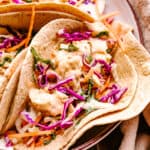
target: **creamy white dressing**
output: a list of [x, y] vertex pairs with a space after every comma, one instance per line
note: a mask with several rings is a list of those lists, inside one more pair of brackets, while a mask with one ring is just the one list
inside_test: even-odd
[[98, 14], [96, 9], [96, 5], [92, 3], [84, 4], [84, 3], [80, 5], [79, 8], [80, 9], [85, 12], [89, 13], [90, 15], [96, 19], [98, 19]]
[[82, 54], [90, 55], [91, 51], [91, 45], [89, 40], [83, 40], [81, 41], [77, 41], [73, 42], [79, 49], [80, 52], [82, 52]]
[[96, 39], [92, 38], [91, 37], [90, 41], [92, 45], [92, 52], [104, 52], [106, 55], [106, 49], [108, 48], [106, 40], [102, 40], [98, 39], [94, 38]]
[[107, 103], [103, 103], [94, 99], [95, 98], [91, 98], [90, 101], [86, 102], [83, 106], [84, 109], [88, 110], [89, 108], [92, 109], [102, 109], [107, 107], [111, 108], [109, 107], [113, 106], [113, 104]]
[[54, 93], [50, 94], [44, 91], [45, 90], [32, 89], [29, 91], [29, 95], [31, 102], [35, 108], [41, 111], [47, 112], [49, 115], [54, 116], [60, 115], [62, 113], [63, 107], [65, 100], [67, 100], [68, 96], [60, 92], [56, 91]]
[[69, 71], [74, 70], [80, 69], [82, 66], [82, 60], [80, 55], [77, 55], [73, 52], [66, 52], [62, 50], [63, 51], [58, 51], [56, 59], [58, 63], [58, 65], [55, 71], [62, 77], [65, 78], [67, 77]]
[[92, 23], [87, 23], [88, 29], [92, 31], [93, 31], [94, 34], [98, 34], [100, 32], [104, 31], [108, 31], [109, 33], [108, 29], [104, 26], [104, 24], [99, 21]]
[[6, 144], [4, 139], [2, 139], [4, 138], [0, 139], [0, 150], [14, 150], [14, 148], [12, 147], [7, 147], [5, 146]]

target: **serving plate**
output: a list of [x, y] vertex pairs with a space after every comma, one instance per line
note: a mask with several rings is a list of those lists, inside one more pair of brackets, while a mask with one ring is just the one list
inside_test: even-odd
[[[134, 30], [134, 34], [138, 40], [142, 43], [143, 43], [143, 39], [139, 25], [136, 15], [131, 5], [128, 0], [122, 0], [124, 1], [116, 0], [106, 0], [106, 6], [104, 12], [105, 13], [107, 13], [115, 11], [119, 11], [120, 13], [119, 15], [114, 18], [117, 20], [119, 20], [132, 26]], [[71, 150], [85, 150], [89, 149], [100, 142], [110, 134], [119, 126], [121, 122], [117, 122], [108, 125], [102, 126], [98, 126], [94, 127], [88, 131], [80, 138], [77, 141], [70, 149]]]

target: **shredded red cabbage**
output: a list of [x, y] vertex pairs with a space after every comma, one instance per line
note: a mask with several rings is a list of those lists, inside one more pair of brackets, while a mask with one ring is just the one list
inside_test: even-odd
[[68, 0], [68, 3], [72, 5], [75, 5], [77, 3], [73, 0]]
[[20, 113], [24, 116], [25, 116], [26, 119], [29, 123], [34, 124], [36, 122], [34, 121], [33, 120], [29, 114], [29, 113], [23, 111], [23, 112]]
[[22, 112], [22, 113], [26, 118], [27, 121], [31, 124], [35, 125], [39, 127], [43, 130], [51, 130], [59, 127], [65, 129], [63, 128], [67, 128], [70, 127], [73, 123], [73, 121], [69, 120], [69, 121], [62, 119], [64, 120], [60, 120], [50, 125], [45, 125], [38, 123], [35, 122], [30, 116], [27, 112]]
[[[109, 64], [104, 60], [100, 59], [94, 60], [92, 64], [91, 65], [86, 62], [86, 55], [83, 55], [82, 58], [82, 62], [85, 67], [89, 70], [91, 69], [89, 68], [96, 66], [97, 62], [98, 63], [102, 64], [106, 72], [109, 73], [111, 72], [111, 67], [112, 69], [111, 64]], [[99, 74], [96, 72], [93, 73], [98, 76], [100, 79], [100, 74]]]
[[41, 64], [36, 64], [36, 68], [39, 73], [42, 74], [45, 72], [45, 69], [43, 65]]
[[9, 139], [7, 134], [4, 135], [4, 139], [6, 143], [6, 145], [4, 146], [9, 147], [13, 146], [13, 144], [11, 140]]
[[15, 45], [16, 45], [22, 41], [22, 38], [18, 37], [14, 36], [16, 37], [10, 38], [5, 38], [1, 44], [0, 42], [0, 49], [11, 47]]
[[61, 120], [64, 120], [66, 117], [67, 110], [69, 106], [69, 105], [75, 100], [71, 98], [65, 102], [64, 105], [63, 112], [61, 118]]
[[115, 89], [111, 91], [107, 94], [107, 95], [102, 97], [100, 100], [102, 102], [108, 102], [108, 99], [111, 98], [112, 99], [114, 95], [118, 94], [120, 91], [121, 90]]
[[48, 85], [48, 80], [46, 75], [45, 74], [43, 75], [39, 75], [37, 81], [40, 88], [42, 88], [46, 87], [47, 83]]
[[91, 31], [80, 32], [76, 32], [70, 33], [65, 30], [66, 29], [60, 29], [62, 30], [58, 31], [58, 35], [66, 40], [64, 41], [68, 43], [75, 41], [77, 41], [86, 40], [90, 38], [92, 34], [91, 35]]
[[117, 103], [121, 98], [127, 90], [127, 88], [123, 88], [125, 89], [121, 89], [119, 93], [113, 96], [113, 97], [110, 102], [113, 104]]
[[103, 96], [100, 100], [102, 102], [109, 102], [113, 104], [117, 103], [121, 98], [123, 95], [127, 90], [127, 88], [121, 89], [120, 90], [118, 86], [114, 84], [115, 85], [111, 85], [113, 86], [107, 89], [111, 90], [108, 94]]
[[74, 100], [75, 99], [69, 99], [64, 105], [63, 113], [61, 117], [61, 120], [58, 121], [50, 125], [45, 125], [38, 123], [32, 119], [28, 112], [22, 112], [21, 114], [25, 116], [27, 122], [33, 125], [35, 125], [39, 127], [43, 130], [51, 130], [56, 128], [60, 128], [64, 129], [69, 127], [74, 124], [73, 123], [72, 119], [78, 117], [79, 115], [84, 109], [81, 107], [75, 111], [71, 119], [69, 120], [65, 119], [66, 117], [66, 113], [69, 106]]
[[58, 121], [50, 125], [46, 125], [40, 124], [41, 123], [35, 124], [45, 130], [50, 130], [54, 129], [58, 127], [60, 127], [61, 120]]
[[91, 66], [95, 66], [98, 62], [99, 63], [103, 65], [107, 73], [110, 73], [111, 72], [111, 68], [112, 68], [110, 64], [109, 64], [104, 60], [98, 59], [100, 60], [95, 60], [95, 63]]
[[73, 81], [73, 77], [71, 77], [66, 79], [65, 79], [50, 87], [49, 86], [49, 90], [51, 90], [61, 87], [61, 86], [70, 82]]
[[13, 0], [14, 3], [19, 4], [23, 4], [25, 3], [21, 0]]
[[4, 53], [0, 51], [0, 58], [3, 54]]
[[77, 93], [71, 89], [63, 87], [58, 88], [59, 91], [64, 93], [69, 94], [82, 101], [86, 100], [85, 99], [85, 98]]
[[69, 128], [72, 124], [73, 126], [73, 121], [69, 120], [68, 121], [64, 120], [63, 120], [60, 125], [60, 128], [64, 129]]
[[77, 109], [73, 115], [74, 118], [78, 117], [80, 114], [84, 109], [83, 107], [79, 107], [81, 108]]
[[24, 112], [22, 112], [22, 113], [25, 117], [27, 121], [31, 124], [35, 125], [45, 130], [49, 130], [53, 129], [57, 127], [59, 127], [59, 126], [61, 122], [62, 121], [59, 121], [48, 126], [49, 125], [44, 125], [39, 123], [35, 123], [37, 122], [33, 120], [29, 114], [30, 113]]
[[92, 0], [84, 0], [84, 4], [86, 4], [86, 5], [92, 2], [90, 1]]
[[94, 74], [100, 79], [102, 79], [103, 78], [101, 74], [95, 71], [94, 70]]

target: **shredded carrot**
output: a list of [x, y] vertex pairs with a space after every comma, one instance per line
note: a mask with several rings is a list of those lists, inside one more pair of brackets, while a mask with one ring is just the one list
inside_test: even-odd
[[39, 123], [42, 118], [42, 117], [41, 113], [40, 116], [39, 114], [35, 120], [36, 123]]
[[32, 137], [28, 138], [28, 140], [24, 143], [28, 146], [32, 146], [33, 143], [35, 143], [36, 137]]
[[10, 134], [7, 136], [10, 138], [22, 138], [26, 137], [37, 136], [48, 135], [53, 133], [53, 130], [49, 130], [51, 131], [42, 131], [34, 132], [24, 133]]
[[107, 19], [111, 17], [117, 16], [119, 13], [119, 11], [116, 11], [106, 14], [100, 16], [99, 20], [102, 21]]
[[101, 88], [103, 89], [99, 89], [96, 93], [95, 97], [96, 99], [100, 99], [100, 98], [107, 88], [107, 86], [108, 88], [111, 80], [111, 76], [109, 76], [105, 82], [103, 87]]
[[33, 27], [35, 19], [35, 5], [32, 6], [32, 11], [30, 23], [28, 32], [27, 37], [26, 44], [25, 42], [25, 47], [27, 47], [30, 41], [32, 35]]
[[5, 50], [7, 52], [11, 52], [15, 51], [25, 45], [27, 39], [23, 39], [25, 40], [22, 40], [19, 44]]
[[32, 150], [36, 149], [35, 148], [35, 142], [34, 140], [30, 148]]
[[124, 50], [124, 46], [123, 46], [122, 42], [118, 36], [118, 35], [115, 34], [112, 29], [111, 25], [109, 25], [105, 20], [104, 23], [109, 30], [110, 33], [112, 33], [113, 38], [118, 41], [119, 47], [122, 49], [120, 50]]
[[101, 93], [102, 93], [106, 90], [109, 85], [111, 80], [111, 76], [109, 76], [105, 82], [105, 83], [102, 89], [101, 88]]
[[39, 138], [38, 142], [36, 142], [36, 146], [43, 146], [41, 145], [45, 144], [45, 142], [49, 142], [51, 140], [51, 136], [45, 136], [47, 137], [43, 137]]
[[38, 140], [40, 141], [36, 142], [35, 146], [38, 147], [43, 145], [43, 141], [42, 140]]
[[56, 133], [56, 135], [62, 135], [64, 132], [64, 130], [58, 130], [54, 133]]
[[14, 130], [9, 130], [8, 129], [7, 134], [13, 134], [17, 132]]

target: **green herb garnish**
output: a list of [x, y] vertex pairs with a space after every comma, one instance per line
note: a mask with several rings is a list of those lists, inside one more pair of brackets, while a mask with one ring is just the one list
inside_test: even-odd
[[46, 140], [44, 140], [43, 144], [46, 145], [50, 143], [50, 142], [56, 138], [56, 134], [54, 133], [53, 133], [49, 136], [51, 136], [51, 138]]
[[99, 38], [108, 37], [109, 36], [109, 32], [107, 31], [102, 31], [100, 32], [95, 36]]
[[113, 50], [109, 48], [107, 49], [106, 50], [107, 53], [111, 53], [112, 51]]
[[1, 62], [0, 65], [1, 67], [5, 65], [6, 62], [9, 62], [9, 64], [12, 60], [12, 58], [8, 57], [4, 57], [3, 62], [2, 60], [2, 64]]
[[53, 134], [52, 132], [51, 137], [53, 141], [56, 137], [56, 134], [54, 133]]
[[77, 47], [71, 43], [68, 45], [68, 48], [61, 48], [58, 50], [64, 50], [69, 52], [73, 52], [78, 50], [78, 47]]
[[25, 0], [25, 2], [30, 3], [33, 1], [31, 0]]
[[37, 54], [36, 50], [32, 47], [31, 48], [31, 52], [34, 58], [34, 64], [37, 64], [37, 62], [41, 62], [47, 64], [48, 66], [49, 64], [51, 68], [54, 69], [55, 68], [54, 65], [51, 60], [46, 59], [42, 58]]
[[91, 97], [92, 93], [92, 88], [94, 83], [93, 83], [92, 79], [89, 79], [88, 88], [88, 98]]
[[93, 61], [93, 57], [90, 55], [86, 57], [87, 60], [89, 64]]
[[71, 43], [70, 43], [68, 47], [68, 51], [71, 52], [79, 50], [78, 49], [78, 47], [77, 47]]
[[48, 145], [51, 141], [51, 139], [49, 140], [44, 140], [43, 143], [44, 145]]

